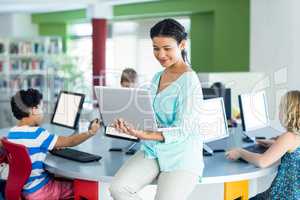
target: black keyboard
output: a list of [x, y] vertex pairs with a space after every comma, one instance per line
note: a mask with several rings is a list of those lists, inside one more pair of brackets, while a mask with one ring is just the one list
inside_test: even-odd
[[255, 145], [251, 145], [244, 148], [243, 149], [247, 150], [254, 153], [264, 153], [267, 149], [267, 148], [260, 145], [254, 144]]
[[[265, 152], [268, 148], [262, 146], [260, 145], [254, 144], [249, 146], [248, 146], [244, 148], [242, 149], [244, 149], [251, 152], [256, 153], [260, 153], [260, 154]], [[242, 158], [239, 158], [238, 160], [245, 163], [249, 163], [247, 161]]]
[[66, 149], [54, 150], [50, 151], [50, 153], [56, 156], [62, 157], [71, 160], [81, 162], [88, 162], [99, 161], [102, 157], [100, 156], [88, 153], [73, 149], [69, 148], [64, 148]]

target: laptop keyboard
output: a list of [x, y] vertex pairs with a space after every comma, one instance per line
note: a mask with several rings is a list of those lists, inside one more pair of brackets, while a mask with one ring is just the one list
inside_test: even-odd
[[65, 148], [65, 149], [54, 150], [50, 151], [50, 153], [56, 156], [62, 157], [66, 159], [72, 160], [80, 162], [88, 162], [97, 161], [101, 159], [102, 157], [100, 156], [88, 153], [74, 149], [69, 148]]

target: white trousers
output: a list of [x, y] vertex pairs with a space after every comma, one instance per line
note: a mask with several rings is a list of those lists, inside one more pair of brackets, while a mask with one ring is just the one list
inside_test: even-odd
[[199, 179], [198, 175], [192, 173], [187, 171], [160, 172], [157, 160], [145, 158], [144, 153], [145, 152], [139, 151], [126, 162], [119, 170], [116, 174], [113, 180], [109, 189], [112, 197], [115, 200], [142, 200], [142, 198], [137, 194], [142, 188], [151, 183], [158, 177], [157, 190], [155, 200], [186, 200], [193, 190], [197, 184]]

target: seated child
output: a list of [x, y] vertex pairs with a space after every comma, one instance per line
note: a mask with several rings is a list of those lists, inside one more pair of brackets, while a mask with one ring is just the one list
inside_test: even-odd
[[122, 71], [120, 83], [122, 87], [124, 87], [131, 88], [136, 86], [137, 82], [137, 73], [134, 69], [130, 68], [127, 68]]
[[252, 199], [258, 199], [271, 200], [277, 199], [296, 200], [300, 200], [300, 127], [300, 91], [290, 91], [283, 96], [281, 100], [279, 114], [279, 118], [282, 126], [287, 130], [283, 133], [275, 140], [259, 140], [257, 143], [264, 146], [269, 146], [268, 150], [262, 154], [253, 153], [240, 148], [231, 150], [226, 153], [227, 158], [233, 160], [241, 158], [261, 168], [267, 167], [280, 160], [281, 161], [278, 172], [269, 189], [265, 192], [256, 196]]
[[11, 108], [14, 116], [19, 120], [16, 126], [10, 129], [7, 139], [11, 142], [24, 145], [28, 150], [32, 164], [32, 170], [29, 178], [23, 188], [23, 194], [26, 199], [33, 200], [49, 199], [53, 200], [64, 199], [69, 199], [73, 197], [73, 186], [71, 181], [60, 181], [51, 177], [44, 167], [44, 161], [49, 150], [56, 148], [72, 147], [78, 145], [96, 134], [101, 125], [95, 120], [92, 124], [90, 129], [86, 132], [69, 136], [58, 136], [49, 132], [43, 128], [39, 126], [43, 120], [42, 99], [42, 95], [38, 90], [32, 89], [22, 90], [16, 93], [11, 99]]

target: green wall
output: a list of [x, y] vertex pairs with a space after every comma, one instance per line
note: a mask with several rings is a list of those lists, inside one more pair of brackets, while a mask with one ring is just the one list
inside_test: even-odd
[[50, 35], [65, 36], [67, 33], [67, 27], [65, 23], [62, 23], [58, 24], [60, 23], [55, 24], [57, 23], [54, 23], [50, 24], [39, 24], [39, 34], [42, 35]]
[[32, 22], [37, 24], [41, 24], [58, 23], [66, 23], [83, 22], [87, 20], [86, 14], [86, 10], [84, 9], [79, 9], [81, 10], [63, 11], [59, 12], [41, 13], [33, 14], [32, 17]]
[[[199, 72], [219, 72], [242, 71], [249, 71], [250, 25], [250, 11], [249, 0], [163, 0], [159, 1], [120, 5], [113, 7], [114, 20], [125, 20], [146, 18], [155, 17], [190, 16], [191, 22], [191, 31], [190, 35], [191, 41], [191, 60], [193, 69]], [[32, 14], [32, 21], [39, 25], [39, 31], [40, 35], [56, 35], [64, 37], [64, 46], [66, 49], [66, 41], [68, 37], [67, 29], [67, 25], [71, 23], [75, 23], [87, 21], [86, 10], [78, 10], [37, 14]]]
[[68, 36], [67, 28], [68, 24], [73, 23], [77, 23], [87, 21], [86, 12], [86, 10], [82, 9], [80, 10], [76, 10], [60, 12], [42, 13], [33, 14], [32, 17], [32, 22], [39, 25], [38, 26], [39, 35], [44, 36], [59, 36], [63, 38], [63, 49], [65, 53], [67, 49], [67, 41], [69, 37]]
[[217, 69], [221, 68], [221, 71], [249, 71], [250, 44], [250, 15], [249, 0], [218, 0], [216, 6], [215, 18], [214, 45], [214, 67]]
[[163, 0], [152, 2], [131, 4], [115, 6], [114, 13], [115, 19], [133, 19], [157, 16], [190, 16], [191, 20], [191, 57], [192, 67], [198, 72], [218, 72], [241, 71], [249, 71], [249, 56], [250, 41], [249, 37], [250, 25], [250, 13], [249, 0]]
[[213, 11], [215, 6], [214, 5], [214, 0], [165, 0], [163, 1], [158, 1], [141, 3], [131, 4], [120, 5], [114, 6], [113, 11], [114, 17], [115, 19], [130, 18], [138, 18], [146, 16], [157, 16], [185, 14], [189, 14], [197, 12], [202, 12]]
[[190, 35], [191, 39], [191, 62], [193, 69], [199, 72], [210, 71], [214, 70], [213, 69], [214, 63], [213, 64], [214, 54], [213, 47], [214, 41], [213, 43], [214, 27], [213, 28], [214, 20], [214, 15], [211, 11], [207, 13], [200, 13], [192, 14], [191, 17], [191, 31]]

